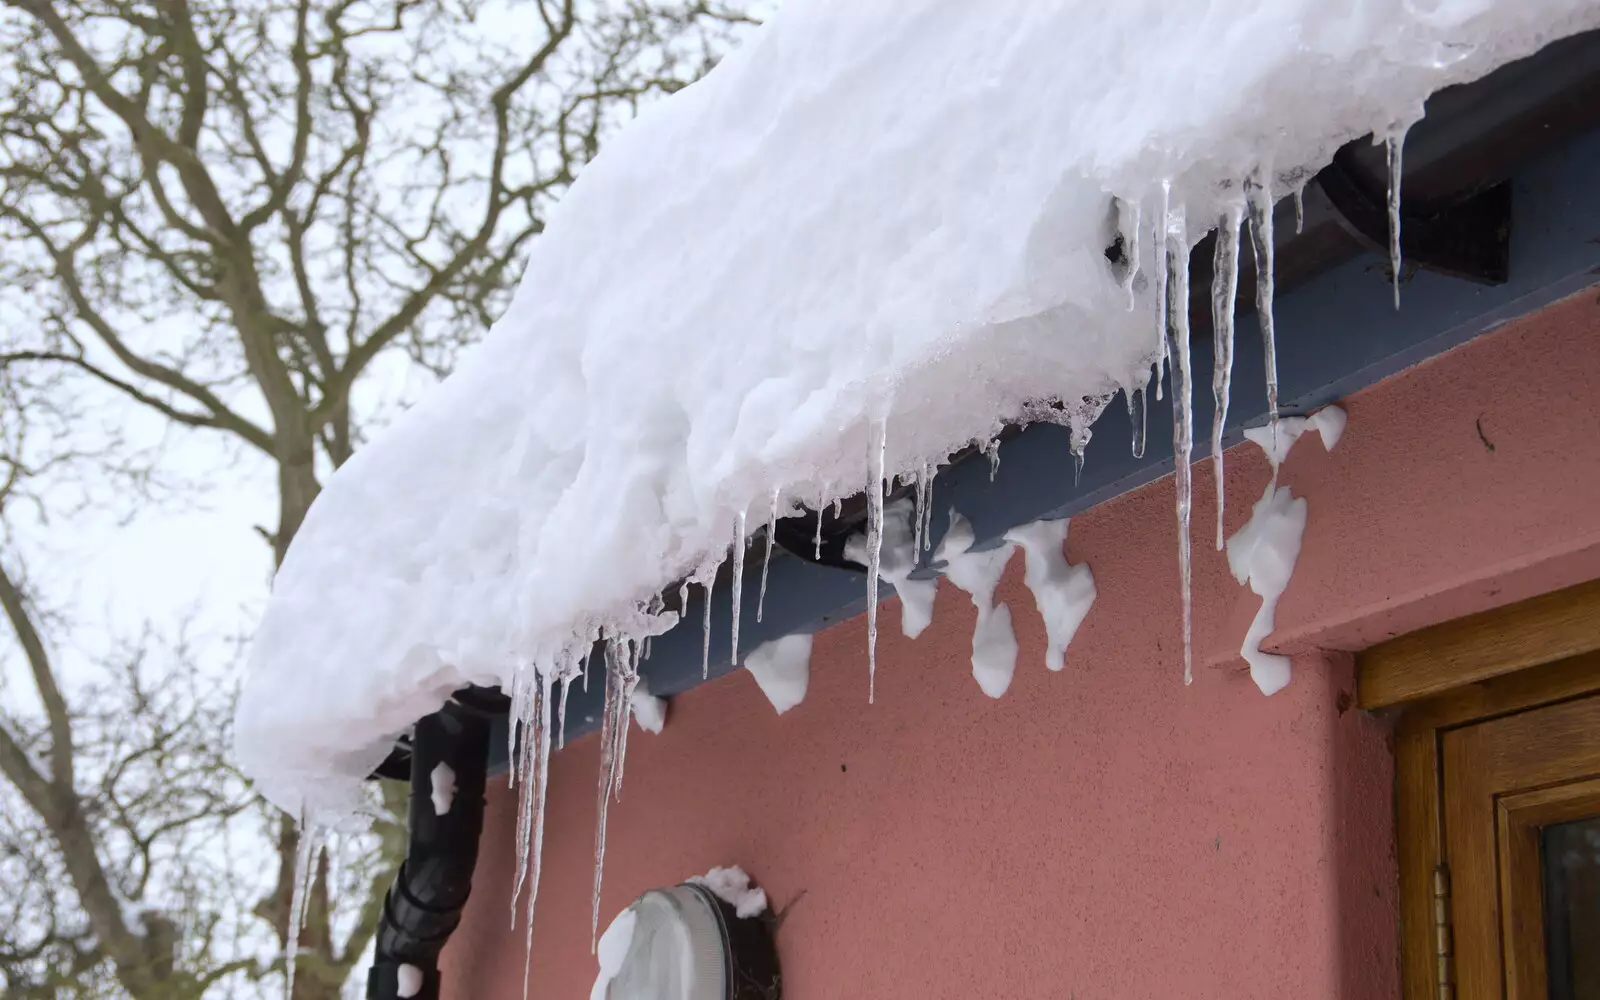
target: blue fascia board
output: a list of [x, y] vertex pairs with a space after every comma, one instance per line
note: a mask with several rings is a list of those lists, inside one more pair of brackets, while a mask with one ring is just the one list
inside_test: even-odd
[[[1395, 311], [1385, 261], [1370, 254], [1354, 259], [1279, 297], [1275, 305], [1280, 411], [1288, 414], [1309, 412], [1600, 281], [1600, 132], [1591, 132], [1515, 174], [1509, 282], [1487, 287], [1419, 270], [1402, 288], [1401, 309]], [[1120, 396], [1096, 422], [1082, 477], [1075, 485], [1066, 429], [1038, 423], [1001, 443], [999, 472], [992, 481], [988, 459], [978, 454], [940, 472], [933, 488], [933, 538], [943, 537], [951, 507], [971, 520], [980, 546], [997, 544], [1009, 528], [1037, 520], [1070, 516], [1170, 474], [1173, 468], [1171, 393], [1163, 403], [1149, 398], [1145, 457], [1131, 456], [1131, 421]], [[756, 621], [759, 566], [747, 569], [741, 604], [741, 653], [784, 635], [814, 632], [862, 613], [866, 605], [865, 575], [774, 556], [762, 621]], [[651, 656], [641, 669], [653, 693], [669, 697], [702, 684], [703, 590], [692, 588], [684, 622], [653, 641]], [[1243, 429], [1267, 421], [1263, 347], [1254, 315], [1239, 320], [1225, 448], [1242, 440]], [[1195, 460], [1208, 456], [1214, 405], [1211, 389], [1212, 345], [1198, 337], [1193, 345]], [[713, 590], [709, 678], [735, 670], [730, 653], [731, 591], [725, 583]], [[593, 667], [586, 691], [580, 683], [571, 690], [567, 736], [572, 739], [598, 727], [603, 679]], [[495, 770], [505, 769], [503, 730], [493, 752]], [[862, 693], [867, 684], [863, 648]]]

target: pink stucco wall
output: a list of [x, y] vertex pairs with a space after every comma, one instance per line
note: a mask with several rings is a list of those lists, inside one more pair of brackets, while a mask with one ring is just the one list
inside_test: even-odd
[[[1014, 559], [998, 595], [1012, 605], [1021, 651], [1016, 679], [1002, 700], [984, 698], [968, 673], [972, 606], [952, 587], [941, 588], [933, 626], [915, 642], [888, 628], [880, 639], [876, 706], [866, 705], [865, 626], [858, 618], [817, 636], [808, 700], [780, 719], [742, 672], [677, 698], [664, 735], [631, 739], [624, 796], [612, 810], [602, 920], [643, 891], [728, 862], [746, 866], [787, 914], [778, 934], [788, 1000], [846, 998], [1397, 997], [1391, 758], [1383, 722], [1351, 708], [1352, 651], [1399, 632], [1600, 575], [1600, 415], [1587, 374], [1600, 369], [1600, 311], [1592, 292], [1570, 299], [1348, 399], [1349, 431], [1333, 455], [1306, 438], [1287, 462], [1282, 480], [1311, 505], [1301, 564], [1281, 606], [1274, 645], [1296, 654], [1295, 681], [1272, 699], [1257, 693], [1235, 653], [1256, 604], [1205, 542], [1214, 513], [1209, 464], [1197, 466], [1195, 597], [1197, 680], [1182, 686], [1170, 480], [1152, 485], [1073, 520], [1068, 555], [1093, 567], [1100, 595], [1058, 675], [1043, 668], [1043, 630]], [[588, 738], [557, 758], [532, 961], [533, 998], [585, 998], [595, 970], [587, 945], [597, 747]], [[446, 997], [519, 997], [523, 970], [522, 932], [508, 927], [515, 805], [495, 782], [473, 903], [446, 955]], [[1258, 453], [1244, 447], [1229, 453], [1229, 531], [1242, 523], [1268, 472]]]

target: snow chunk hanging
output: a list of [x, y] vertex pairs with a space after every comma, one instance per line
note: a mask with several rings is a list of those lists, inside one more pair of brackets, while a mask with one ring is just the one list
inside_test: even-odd
[[[920, 470], [1021, 416], [1030, 402], [1095, 398], [1135, 385], [1161, 353], [1154, 289], [1106, 258], [1119, 227], [1166, 220], [1158, 199], [1191, 220], [1190, 242], [1225, 211], [1223, 194], [1257, 171], [1265, 193], [1324, 164], [1342, 143], [1408, 118], [1429, 94], [1600, 22], [1593, 0], [1332, 4], [1314, 0], [1217, 0], [1204, 4], [1107, 4], [1076, 0], [930, 0], [850, 4], [792, 0], [702, 81], [643, 111], [583, 171], [531, 246], [525, 280], [502, 318], [452, 375], [333, 474], [308, 514], [278, 574], [237, 708], [236, 757], [263, 795], [294, 813], [355, 807], [360, 784], [404, 729], [469, 682], [510, 688], [520, 664], [553, 662], [602, 632], [620, 642], [643, 639], [652, 597], [727, 552], [730, 525], [838, 483], [845, 494]], [[1141, 269], [1165, 263], [1141, 252]]]
[[1331, 452], [1342, 435], [1347, 419], [1344, 410], [1330, 405], [1309, 418], [1283, 418], [1278, 422], [1275, 441], [1271, 427], [1247, 429], [1245, 436], [1267, 454], [1273, 472], [1262, 497], [1254, 505], [1250, 519], [1227, 542], [1227, 558], [1234, 578], [1263, 599], [1251, 623], [1240, 651], [1249, 666], [1252, 679], [1264, 694], [1271, 695], [1288, 685], [1291, 675], [1290, 657], [1262, 652], [1261, 643], [1274, 631], [1276, 606], [1291, 580], [1307, 522], [1307, 500], [1293, 497], [1288, 487], [1277, 486], [1279, 467], [1296, 441], [1310, 428], [1318, 431], [1325, 448]]
[[1014, 675], [1018, 648], [1008, 604], [994, 604], [994, 594], [1015, 546], [1009, 541], [994, 549], [973, 551], [974, 535], [968, 519], [951, 510], [949, 529], [935, 553], [935, 560], [945, 563], [944, 573], [953, 584], [968, 593], [978, 613], [972, 640], [972, 674], [982, 691], [991, 698], [1000, 698], [1009, 687]]
[[666, 721], [668, 706], [667, 700], [651, 694], [646, 680], [641, 677], [629, 698], [630, 711], [633, 719], [643, 731], [658, 735], [663, 731]]
[[1025, 582], [1031, 591], [1047, 631], [1046, 666], [1052, 671], [1060, 671], [1064, 667], [1066, 651], [1097, 596], [1092, 572], [1087, 565], [1070, 565], [1064, 553], [1070, 521], [1064, 519], [1039, 521], [1010, 530], [1005, 538], [1023, 548], [1025, 555]]
[[777, 713], [781, 715], [804, 700], [809, 685], [809, 667], [813, 641], [810, 634], [788, 636], [764, 643], [747, 655], [745, 666]]

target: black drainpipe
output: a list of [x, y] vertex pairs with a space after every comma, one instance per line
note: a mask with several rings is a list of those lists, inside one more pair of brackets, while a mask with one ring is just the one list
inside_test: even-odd
[[[507, 702], [495, 689], [470, 688], [457, 692], [443, 709], [417, 722], [411, 748], [410, 773], [409, 834], [406, 858], [386, 896], [375, 941], [375, 960], [368, 977], [367, 997], [371, 1000], [437, 1000], [439, 993], [438, 956], [458, 923], [470, 891], [482, 827], [491, 718], [505, 713]], [[442, 762], [453, 772], [455, 789], [449, 808], [441, 815], [435, 810], [433, 773]]]

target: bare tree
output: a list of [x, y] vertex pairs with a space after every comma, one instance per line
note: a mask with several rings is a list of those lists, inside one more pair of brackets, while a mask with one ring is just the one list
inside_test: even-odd
[[[680, 89], [710, 67], [749, 18], [740, 9], [702, 0], [233, 0], [0, 0], [0, 389], [0, 479], [17, 505], [37, 463], [6, 437], [62, 392], [131, 404], [174, 425], [213, 433], [276, 471], [277, 524], [263, 529], [280, 561], [327, 473], [347, 460], [384, 409], [385, 387], [410, 367], [441, 374], [502, 308], [550, 206], [597, 150], [605, 133], [650, 97]], [[22, 908], [0, 933], [0, 970], [15, 991], [168, 998], [200, 995], [240, 977], [268, 977], [282, 962], [213, 942], [240, 922], [199, 904], [181, 915], [136, 905], [157, 883], [167, 899], [205, 896], [191, 846], [262, 824], [277, 874], [251, 908], [283, 948], [298, 833], [291, 818], [265, 813], [224, 760], [228, 697], [178, 644], [153, 667], [148, 643], [112, 659], [100, 684], [65, 692], [42, 614], [16, 556], [0, 548], [0, 598], [40, 711], [0, 719], [0, 770], [23, 811], [1, 802], [0, 864], [26, 888], [7, 903]], [[356, 872], [320, 857], [302, 939], [296, 997], [333, 997], [370, 937], [389, 867]], [[69, 425], [52, 456], [73, 455]]]
[[[234, 683], [213, 665], [205, 667], [182, 639], [164, 644], [152, 631], [117, 649], [70, 687], [49, 636], [67, 625], [38, 602], [12, 536], [13, 511], [30, 507], [35, 521], [53, 513], [36, 486], [47, 481], [59, 506], [62, 480], [86, 466], [113, 473], [113, 487], [138, 486], [104, 449], [86, 452], [72, 448], [73, 424], [83, 417], [58, 371], [44, 370], [44, 379], [21, 379], [14, 368], [0, 375], [0, 568], [0, 612], [16, 642], [0, 651], [0, 840], [0, 992], [8, 998], [253, 996], [283, 977], [286, 921], [261, 863], [295, 847], [273, 840], [295, 830], [253, 794], [226, 758]], [[300, 997], [336, 996], [374, 937], [382, 896], [403, 840], [403, 785], [392, 784], [374, 793], [372, 827], [336, 838], [317, 863], [295, 994]]]

